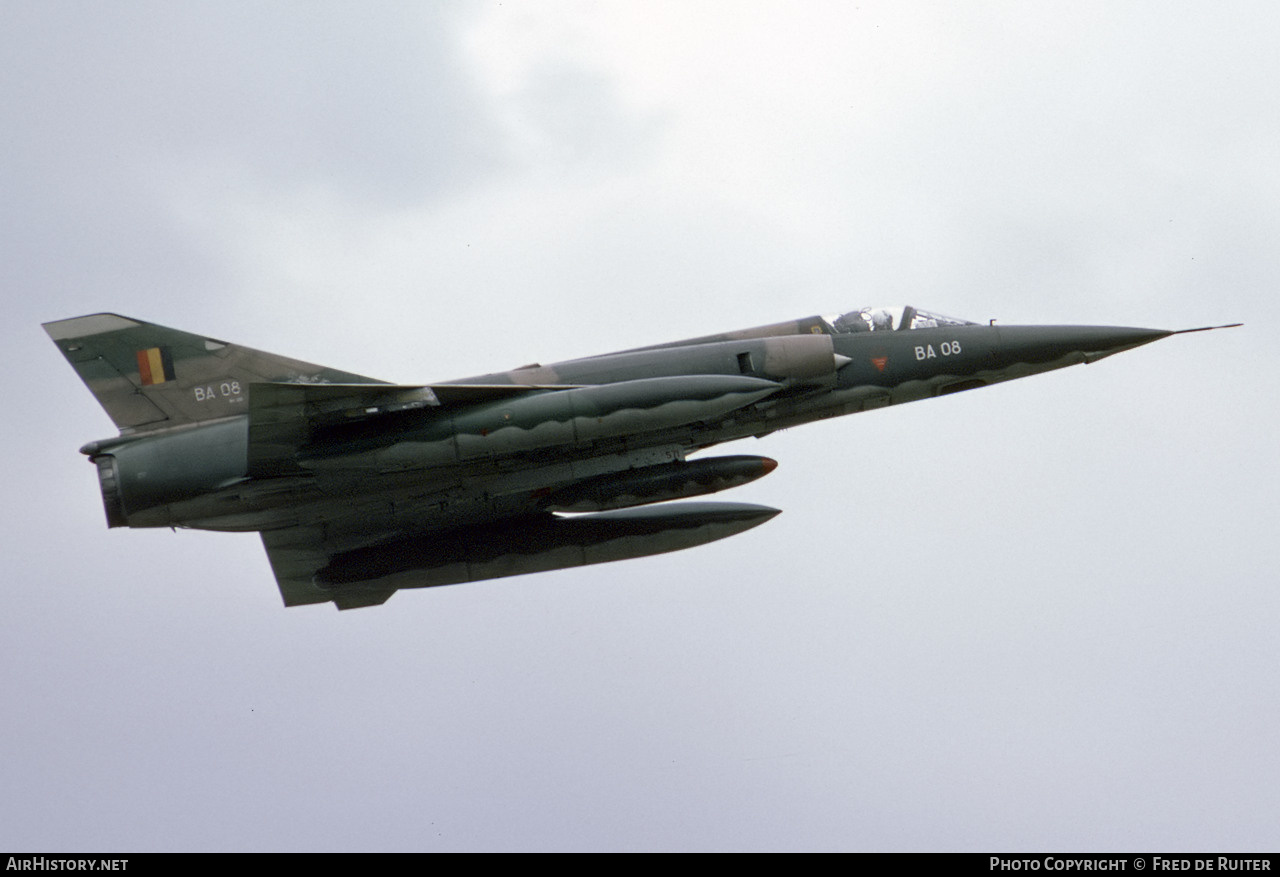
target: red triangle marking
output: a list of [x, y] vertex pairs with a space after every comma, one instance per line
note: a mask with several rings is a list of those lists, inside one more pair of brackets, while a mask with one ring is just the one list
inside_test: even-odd
[[880, 372], [884, 372], [887, 366], [888, 356], [877, 356], [871, 358], [871, 362]]

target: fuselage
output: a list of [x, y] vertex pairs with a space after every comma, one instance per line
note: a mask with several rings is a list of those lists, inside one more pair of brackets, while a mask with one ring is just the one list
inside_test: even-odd
[[[436, 528], [561, 509], [567, 485], [594, 485], [571, 494], [611, 508], [606, 489], [617, 481], [619, 496], [666, 499], [662, 491], [689, 454], [717, 445], [809, 422], [976, 388], [1092, 360], [1170, 335], [1169, 331], [1104, 327], [980, 325], [942, 318], [910, 321], [900, 314], [877, 325], [868, 310], [834, 320], [814, 317], [756, 329], [457, 380], [434, 387], [513, 387], [513, 395], [463, 406], [419, 407], [324, 423], [296, 450], [288, 467], [268, 474], [255, 473], [250, 462], [251, 421], [248, 414], [89, 445], [99, 467], [112, 524], [231, 530], [268, 530], [334, 521], [335, 514], [361, 523], [353, 532], [393, 532], [407, 528]], [[703, 472], [707, 484], [735, 485], [747, 474]]]

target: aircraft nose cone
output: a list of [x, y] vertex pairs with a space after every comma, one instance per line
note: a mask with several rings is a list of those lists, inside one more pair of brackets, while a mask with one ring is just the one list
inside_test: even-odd
[[1084, 326], [1015, 326], [999, 328], [999, 357], [1007, 363], [1045, 364], [1066, 359], [1074, 359], [1080, 362], [1090, 362], [1170, 336], [1173, 331], [1131, 327]]

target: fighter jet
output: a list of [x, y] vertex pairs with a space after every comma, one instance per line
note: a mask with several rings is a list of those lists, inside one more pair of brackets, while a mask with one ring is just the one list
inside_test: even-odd
[[690, 457], [720, 444], [818, 420], [964, 391], [1107, 357], [1180, 332], [1139, 328], [976, 324], [907, 306], [864, 308], [837, 316], [819, 316], [575, 360], [423, 385], [395, 384], [105, 312], [47, 323], [43, 327], [119, 429], [119, 435], [80, 448], [96, 466], [109, 527], [160, 527], [259, 532], [286, 606], [333, 602], [340, 610], [382, 604], [397, 590], [471, 582], [641, 557], [698, 546], [751, 529], [779, 514], [777, 509], [744, 503], [677, 502], [746, 484], [775, 470], [775, 460], [752, 455]]

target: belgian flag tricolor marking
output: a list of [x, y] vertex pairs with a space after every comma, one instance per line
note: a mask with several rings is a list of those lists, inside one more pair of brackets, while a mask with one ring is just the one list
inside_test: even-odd
[[137, 359], [142, 386], [148, 386], [174, 380], [175, 376], [173, 363], [170, 351], [167, 347], [156, 347], [137, 351]]

